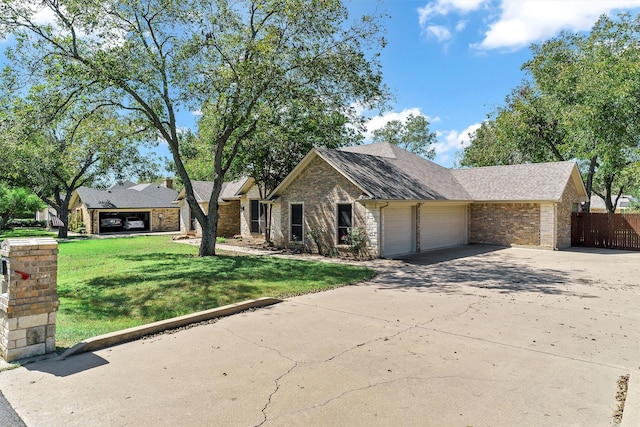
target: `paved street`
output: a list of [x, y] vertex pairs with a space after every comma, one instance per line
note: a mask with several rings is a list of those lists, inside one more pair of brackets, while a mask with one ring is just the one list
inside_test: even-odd
[[276, 305], [224, 318], [218, 322], [58, 360], [52, 358], [0, 373], [0, 390], [28, 426], [211, 426], [326, 426], [331, 425], [510, 426], [613, 426], [619, 378], [631, 375], [623, 426], [637, 426], [640, 419], [640, 253], [578, 249], [558, 252], [517, 248], [504, 249], [482, 246], [472, 246], [420, 255], [404, 261], [377, 261], [372, 263], [380, 273], [374, 280], [363, 284], [292, 298]]

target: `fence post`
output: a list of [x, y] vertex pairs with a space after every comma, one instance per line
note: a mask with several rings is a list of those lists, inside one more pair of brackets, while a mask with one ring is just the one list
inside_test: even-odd
[[46, 354], [55, 351], [55, 332], [56, 316], [59, 304], [57, 292], [57, 266], [58, 244], [53, 238], [43, 239], [6, 239], [0, 246], [0, 253], [2, 260], [0, 304], [0, 356], [8, 362], [27, 357]]

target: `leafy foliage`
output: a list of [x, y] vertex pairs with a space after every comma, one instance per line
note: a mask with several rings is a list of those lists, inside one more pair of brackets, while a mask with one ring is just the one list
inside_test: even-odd
[[[77, 82], [99, 89], [107, 105], [113, 105], [157, 132], [168, 144], [172, 154], [174, 167], [185, 187], [186, 200], [204, 232], [199, 255], [215, 255], [218, 200], [222, 185], [236, 155], [249, 144], [259, 127], [267, 125], [273, 114], [295, 107], [292, 100], [308, 106], [320, 101], [335, 111], [342, 111], [355, 102], [367, 107], [376, 107], [386, 96], [376, 55], [385, 42], [379, 35], [380, 17], [363, 17], [359, 21], [349, 22], [346, 9], [340, 0], [216, 0], [188, 0], [177, 2], [163, 0], [87, 1], [39, 1], [9, 0], [0, 6], [0, 33], [16, 34], [17, 44], [11, 51], [29, 68], [50, 73], [64, 86], [74, 87]], [[197, 203], [191, 183], [192, 178], [183, 156], [189, 150], [207, 154], [208, 163], [198, 167], [201, 173], [215, 182], [206, 213]], [[195, 145], [183, 150], [177, 112], [202, 111]], [[54, 25], [39, 24], [35, 17], [42, 4], [56, 17]]]
[[516, 90], [507, 99], [506, 106], [497, 109], [472, 137], [472, 145], [465, 150], [460, 163], [464, 166], [577, 159], [584, 176], [588, 194], [594, 193], [604, 198], [608, 211], [613, 212], [618, 198], [627, 190], [637, 185], [639, 177], [637, 172], [640, 159], [640, 16], [634, 17], [628, 14], [620, 14], [616, 19], [603, 16], [596, 23], [589, 34], [565, 32], [546, 42], [532, 46], [533, 58], [522, 66], [532, 79]]
[[26, 213], [30, 213], [32, 214], [44, 207], [44, 204], [37, 196], [27, 189], [23, 188], [10, 188], [0, 183], [0, 230], [3, 230], [7, 224], [11, 219]]
[[436, 141], [436, 134], [429, 131], [429, 122], [425, 116], [409, 114], [405, 121], [393, 120], [386, 123], [384, 127], [374, 131], [373, 138], [374, 142], [388, 142], [429, 159], [435, 158], [435, 149], [433, 146]]

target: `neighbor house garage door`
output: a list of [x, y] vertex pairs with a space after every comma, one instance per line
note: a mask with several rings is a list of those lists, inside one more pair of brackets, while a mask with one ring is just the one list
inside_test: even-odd
[[383, 225], [384, 229], [383, 238], [383, 251], [382, 255], [386, 257], [410, 253], [415, 248], [415, 223], [413, 219], [413, 207], [410, 206], [406, 207], [387, 207], [383, 209]]
[[422, 205], [420, 215], [420, 249], [421, 251], [458, 245], [467, 243], [467, 213], [466, 206], [428, 206]]

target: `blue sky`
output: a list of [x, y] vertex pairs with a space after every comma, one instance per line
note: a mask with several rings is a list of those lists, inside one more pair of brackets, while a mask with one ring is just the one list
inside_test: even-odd
[[448, 168], [454, 165], [456, 151], [469, 142], [467, 134], [477, 128], [495, 106], [502, 104], [505, 96], [526, 77], [520, 67], [531, 57], [529, 46], [557, 36], [562, 30], [576, 31], [589, 31], [601, 14], [614, 15], [625, 10], [635, 14], [640, 13], [640, 0], [424, 0], [386, 0], [378, 4], [372, 0], [351, 0], [346, 3], [354, 14], [372, 13], [377, 9], [392, 16], [386, 23], [388, 45], [381, 56], [385, 81], [395, 94], [392, 111], [372, 119], [369, 125], [371, 131], [391, 119], [404, 119], [410, 112], [423, 114], [429, 118], [431, 130], [437, 132], [438, 138], [436, 162]]

